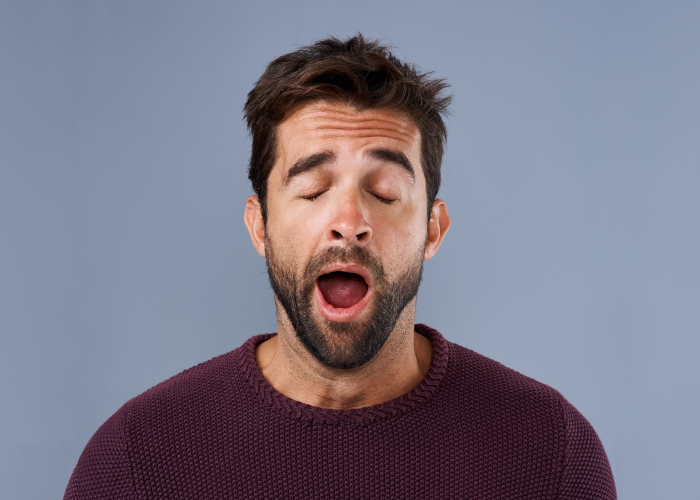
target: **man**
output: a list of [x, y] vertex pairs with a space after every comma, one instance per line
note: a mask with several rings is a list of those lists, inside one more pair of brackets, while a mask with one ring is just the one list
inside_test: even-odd
[[254, 248], [266, 259], [277, 310], [278, 334], [254, 336], [240, 348], [181, 373], [128, 402], [97, 431], [83, 453], [66, 490], [66, 499], [283, 498], [364, 498], [615, 499], [614, 483], [602, 445], [588, 422], [556, 391], [445, 339], [438, 331], [413, 323], [423, 261], [434, 257], [451, 223], [444, 202], [436, 198], [446, 131], [442, 118], [450, 99], [442, 94], [447, 85], [394, 58], [384, 46], [359, 36], [343, 41], [328, 38], [273, 61], [250, 93], [244, 109], [253, 140], [249, 175], [256, 195], [248, 198], [244, 217]]

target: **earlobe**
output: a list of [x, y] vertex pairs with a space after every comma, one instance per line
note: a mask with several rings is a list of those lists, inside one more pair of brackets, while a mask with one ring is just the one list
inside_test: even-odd
[[249, 233], [253, 245], [258, 253], [263, 257], [265, 257], [265, 224], [262, 215], [262, 208], [258, 197], [254, 195], [248, 197], [244, 215], [244, 221]]
[[434, 201], [428, 224], [428, 231], [424, 256], [424, 260], [428, 260], [434, 256], [441, 244], [443, 239], [451, 224], [451, 221], [444, 201], [438, 199]]

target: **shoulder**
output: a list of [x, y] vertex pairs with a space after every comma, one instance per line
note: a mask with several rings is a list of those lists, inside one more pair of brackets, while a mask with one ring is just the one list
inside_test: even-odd
[[255, 346], [270, 335], [260, 335], [251, 338], [238, 348], [192, 367], [158, 384], [132, 399], [125, 404], [126, 424], [129, 439], [143, 443], [149, 443], [161, 439], [171, 439], [178, 442], [182, 439], [178, 434], [183, 429], [188, 429], [192, 437], [200, 427], [193, 424], [197, 422], [216, 421], [224, 417], [232, 418], [251, 404], [251, 388], [247, 381], [246, 370], [250, 370], [250, 358], [254, 358]]
[[510, 408], [521, 410], [526, 407], [549, 415], [556, 420], [561, 420], [562, 415], [561, 408], [563, 398], [559, 392], [553, 388], [472, 350], [448, 341], [449, 349], [449, 360], [448, 379], [457, 387], [467, 392], [471, 399], [485, 405], [499, 405], [505, 410]]
[[587, 419], [557, 390], [505, 366], [500, 363], [466, 348], [449, 342], [449, 368], [446, 382], [452, 385], [453, 397], [458, 394], [468, 403], [469, 411], [479, 416], [482, 424], [501, 436], [508, 436], [515, 439], [509, 446], [510, 450], [522, 448], [523, 456], [540, 455], [550, 457], [547, 461], [561, 471], [557, 499], [616, 499], [614, 480], [607, 457], [599, 437]]
[[186, 370], [158, 384], [128, 401], [97, 430], [86, 446], [74, 470], [65, 493], [65, 499], [132, 498], [139, 486], [131, 471], [144, 469], [143, 463], [149, 463], [150, 457], [159, 455], [164, 448], [179, 447], [183, 449], [191, 448], [194, 441], [208, 438], [198, 434], [200, 423], [208, 418], [219, 420], [226, 409], [246, 399], [240, 396], [243, 384], [237, 383], [242, 349], [252, 349], [251, 344], [264, 336], [258, 336], [250, 339], [236, 350], [216, 357]]
[[202, 404], [218, 392], [228, 390], [232, 377], [236, 372], [236, 361], [239, 348], [235, 350], [215, 357], [183, 371], [156, 385], [128, 401], [125, 405], [130, 417], [137, 413], [156, 411], [162, 412], [174, 407], [180, 407], [196, 404]]
[[[561, 396], [555, 389], [524, 375], [472, 350], [446, 340], [440, 333], [421, 325], [417, 325], [416, 331], [429, 337], [434, 346], [433, 369], [440, 374], [439, 389], [436, 394], [438, 406], [446, 408], [461, 428], [488, 428], [495, 432], [513, 436], [522, 441], [535, 440], [552, 452], [564, 440], [564, 425]], [[492, 433], [484, 439], [492, 437]]]
[[71, 476], [64, 495], [64, 500], [105, 499], [121, 498], [126, 499], [132, 498], [134, 491], [134, 484], [131, 472], [131, 463], [125, 433], [125, 412], [123, 406], [100, 427], [87, 444]]
[[565, 427], [566, 440], [562, 458], [563, 468], [561, 485], [559, 499], [586, 499], [591, 498], [616, 499], [616, 489], [610, 465], [602, 444], [594, 428], [582, 414], [562, 396], [561, 398], [563, 419]]

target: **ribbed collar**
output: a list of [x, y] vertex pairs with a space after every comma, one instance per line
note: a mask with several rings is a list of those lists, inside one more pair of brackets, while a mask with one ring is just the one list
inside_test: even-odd
[[395, 399], [376, 405], [363, 408], [345, 410], [320, 408], [296, 401], [278, 392], [264, 379], [255, 361], [255, 350], [258, 345], [277, 334], [265, 334], [252, 337], [233, 353], [238, 355], [236, 361], [242, 377], [248, 382], [256, 397], [263, 403], [297, 420], [306, 422], [310, 425], [317, 424], [342, 425], [366, 425], [370, 423], [395, 417], [417, 408], [431, 398], [442, 382], [447, 370], [449, 350], [449, 344], [438, 331], [422, 324], [415, 324], [415, 331], [429, 338], [432, 344], [432, 355], [431, 366], [427, 374], [418, 386], [409, 392]]

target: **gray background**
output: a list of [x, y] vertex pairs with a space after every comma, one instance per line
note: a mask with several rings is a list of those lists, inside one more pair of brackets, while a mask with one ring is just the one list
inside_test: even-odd
[[329, 34], [348, 36], [357, 31], [392, 42], [398, 54], [450, 81], [455, 96], [441, 197], [447, 201], [454, 225], [437, 257], [427, 263], [417, 319], [441, 330], [449, 338], [559, 389], [595, 426], [609, 455], [621, 499], [697, 498], [700, 323], [697, 306], [700, 295], [700, 2], [597, 1], [427, 2], [392, 1], [202, 2], [167, 1], [1, 1], [0, 16], [0, 499], [59, 499], [82, 449], [97, 427], [130, 398], [183, 369], [237, 347], [251, 335], [275, 330], [273, 303], [262, 259], [253, 251], [242, 221], [244, 201], [250, 191], [245, 172], [250, 144], [240, 114], [245, 95], [270, 59]]

